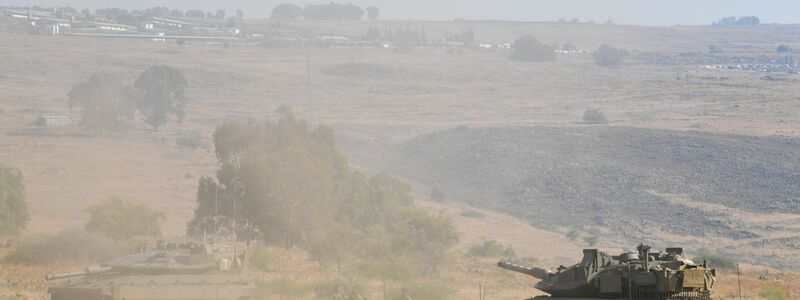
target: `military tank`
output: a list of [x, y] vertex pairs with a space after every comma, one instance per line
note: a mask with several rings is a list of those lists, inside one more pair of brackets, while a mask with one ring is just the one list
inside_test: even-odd
[[571, 299], [587, 300], [592, 299], [671, 300], [712, 300], [712, 292], [715, 281], [716, 271], [708, 267], [707, 263], [698, 264], [684, 257], [682, 248], [667, 248], [665, 252], [652, 252], [648, 245], [639, 245], [636, 252], [623, 253], [617, 256], [612, 256], [594, 249], [584, 249], [582, 262], [569, 267], [561, 266], [555, 271], [537, 267], [527, 266], [507, 261], [499, 261], [498, 267], [529, 275], [540, 280], [534, 287], [551, 296], [537, 296], [533, 300], [556, 299], [566, 300]]
[[47, 290], [51, 300], [174, 300], [209, 300], [213, 299], [236, 300], [245, 300], [253, 298], [256, 293], [256, 287], [239, 275], [243, 265], [244, 254], [233, 247], [192, 243], [178, 244], [161, 241], [152, 249], [123, 257], [109, 263], [74, 272], [47, 275], [47, 280], [55, 283]]

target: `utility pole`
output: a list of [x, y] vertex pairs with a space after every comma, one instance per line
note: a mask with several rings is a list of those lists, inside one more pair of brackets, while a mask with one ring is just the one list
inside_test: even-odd
[[737, 280], [738, 288], [739, 300], [742, 300], [741, 284], [740, 275], [741, 274], [738, 262], [736, 266], [737, 272]]

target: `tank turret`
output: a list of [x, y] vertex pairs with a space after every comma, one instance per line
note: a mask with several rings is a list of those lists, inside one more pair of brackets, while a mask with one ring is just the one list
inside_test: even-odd
[[499, 262], [498, 267], [529, 275], [540, 280], [534, 287], [548, 293], [550, 297], [538, 297], [534, 299], [545, 299], [549, 298], [568, 299], [573, 298], [669, 300], [673, 299], [690, 300], [710, 300], [715, 278], [715, 269], [709, 269], [706, 264], [700, 265], [682, 257], [683, 253], [682, 248], [669, 248], [664, 252], [652, 252], [648, 245], [639, 245], [636, 252], [623, 253], [617, 256], [611, 256], [596, 249], [584, 249], [581, 263], [568, 267], [561, 267], [555, 272], [542, 268], [527, 266], [506, 261]]

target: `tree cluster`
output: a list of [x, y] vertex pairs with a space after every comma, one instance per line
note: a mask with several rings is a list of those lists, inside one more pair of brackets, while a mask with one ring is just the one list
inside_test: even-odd
[[30, 219], [27, 202], [25, 200], [23, 180], [21, 172], [17, 169], [9, 167], [0, 163], [0, 235], [8, 235], [19, 234], [27, 225]]
[[303, 15], [303, 9], [297, 5], [291, 4], [280, 4], [274, 8], [271, 14], [270, 19], [300, 19]]
[[515, 40], [512, 46], [513, 51], [509, 58], [516, 61], [530, 61], [535, 62], [552, 61], [556, 59], [555, 49], [551, 46], [542, 43], [530, 35], [525, 35]]
[[167, 66], [153, 66], [140, 75], [132, 86], [124, 84], [120, 77], [107, 74], [93, 74], [88, 81], [75, 85], [69, 93], [69, 107], [81, 107], [81, 125], [90, 129], [102, 131], [112, 131], [127, 128], [138, 111], [155, 131], [170, 120], [170, 116], [175, 116], [178, 121], [182, 120], [185, 114], [186, 99], [184, 91], [188, 84], [182, 73], [177, 69]]
[[214, 133], [216, 152], [220, 165], [216, 178], [204, 177], [200, 179], [197, 197], [198, 205], [194, 217], [188, 225], [188, 234], [197, 236], [206, 233], [232, 234], [241, 239], [260, 239], [267, 243], [305, 248], [317, 260], [323, 263], [346, 261], [350, 259], [407, 260], [418, 262], [419, 271], [432, 271], [457, 241], [457, 235], [449, 220], [441, 216], [430, 215], [413, 207], [409, 187], [385, 174], [369, 177], [351, 170], [346, 160], [336, 147], [333, 130], [324, 126], [311, 130], [305, 121], [295, 118], [291, 112], [286, 112], [284, 117], [276, 122], [241, 122], [222, 125]]
[[760, 19], [755, 16], [750, 16], [742, 17], [737, 19], [737, 18], [733, 16], [731, 17], [726, 17], [712, 23], [712, 25], [717, 26], [756, 26], [760, 24]]
[[[213, 19], [225, 19], [227, 14], [225, 10], [219, 8], [215, 13], [209, 12], [205, 12], [201, 10], [190, 10], [184, 11], [176, 9], [171, 10], [167, 7], [154, 7], [145, 9], [135, 9], [131, 10], [119, 8], [107, 8], [95, 10], [95, 14], [93, 16], [90, 11], [85, 9], [80, 13], [87, 19], [92, 20], [99, 16], [104, 19], [111, 20], [124, 24], [132, 25], [136, 25], [140, 22], [148, 21], [155, 17], [184, 17], [204, 19], [204, 18]], [[76, 9], [68, 8], [59, 8], [56, 12], [68, 12], [77, 14]], [[243, 12], [237, 9], [237, 18], [243, 18]]]
[[[365, 14], [365, 10], [358, 6], [351, 4], [353, 3], [341, 4], [332, 2], [327, 4], [313, 5], [309, 5], [303, 8], [293, 4], [281, 4], [275, 7], [271, 14], [271, 19], [298, 19], [303, 18], [313, 20], [361, 20]], [[377, 19], [379, 15], [379, 9], [375, 6], [367, 8], [366, 13], [371, 20]]]

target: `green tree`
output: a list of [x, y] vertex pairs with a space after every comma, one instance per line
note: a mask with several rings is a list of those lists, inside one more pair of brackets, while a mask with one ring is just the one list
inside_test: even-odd
[[162, 125], [169, 121], [169, 115], [175, 115], [178, 121], [181, 121], [185, 114], [186, 99], [184, 91], [188, 84], [186, 79], [180, 70], [167, 66], [159, 65], [150, 68], [140, 75], [134, 84], [134, 88], [139, 91], [140, 95], [136, 100], [136, 105], [141, 114], [144, 116], [148, 124], [152, 126], [154, 130], [158, 130]]
[[552, 61], [556, 59], [555, 51], [553, 47], [544, 44], [539, 41], [530, 35], [524, 35], [516, 40], [513, 44], [513, 51], [510, 57], [512, 60], [519, 61], [531, 61], [535, 62]]
[[303, 15], [303, 9], [297, 5], [291, 4], [280, 4], [273, 9], [270, 18], [273, 19], [300, 19]]
[[0, 163], [0, 235], [19, 234], [27, 225], [30, 219], [28, 211], [28, 205], [25, 199], [22, 173], [17, 169], [9, 167]]
[[71, 90], [69, 94], [69, 107], [81, 107], [81, 119], [80, 124], [87, 128], [95, 130], [120, 130], [126, 128], [135, 111], [134, 104], [136, 97], [136, 93], [130, 87], [123, 84], [121, 79], [117, 76], [108, 74], [93, 74], [88, 81], [77, 84]]
[[333, 131], [324, 125], [311, 130], [305, 121], [295, 118], [290, 110], [282, 109], [284, 117], [276, 122], [240, 122], [221, 125], [214, 133], [215, 150], [221, 166], [215, 177], [200, 178], [197, 197], [198, 207], [187, 229], [190, 235], [214, 232], [233, 234], [241, 239], [259, 238], [267, 243], [305, 248], [318, 261], [327, 264], [356, 259], [389, 259], [397, 257], [408, 258], [417, 263], [413, 267], [420, 272], [435, 272], [459, 238], [448, 218], [429, 214], [414, 208], [409, 186], [384, 173], [370, 178], [351, 170], [345, 158], [337, 149]]
[[594, 59], [596, 64], [605, 67], [613, 67], [618, 65], [622, 62], [626, 55], [626, 52], [624, 51], [608, 45], [601, 45], [592, 55]]
[[132, 238], [142, 236], [157, 236], [161, 234], [160, 224], [166, 220], [165, 216], [161, 213], [154, 211], [143, 205], [130, 204], [116, 197], [113, 197], [99, 204], [94, 205], [87, 209], [90, 215], [90, 219], [85, 226], [85, 230], [101, 234], [118, 242], [130, 240]]

